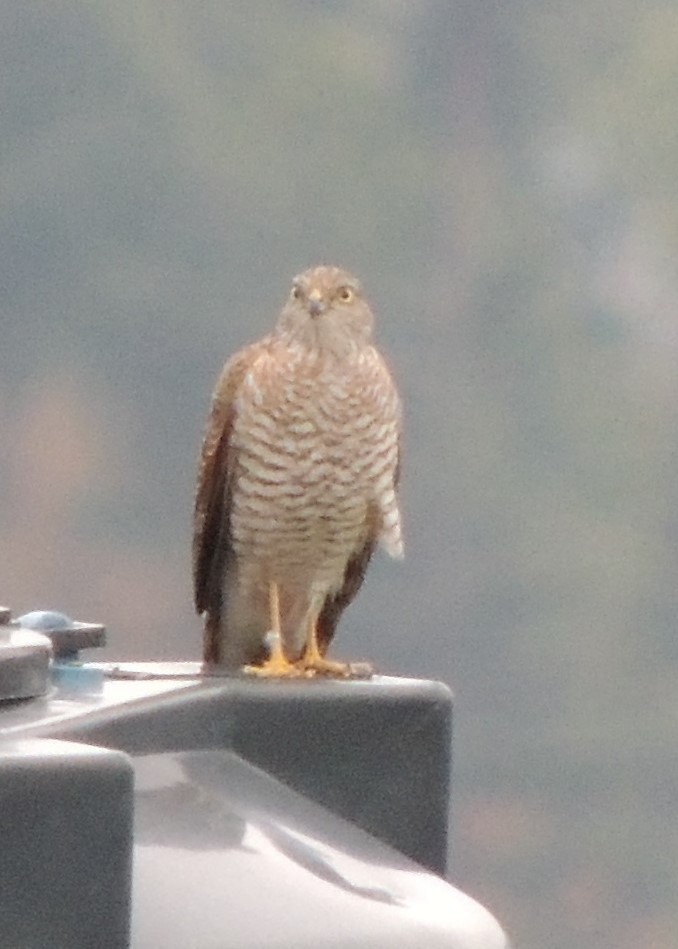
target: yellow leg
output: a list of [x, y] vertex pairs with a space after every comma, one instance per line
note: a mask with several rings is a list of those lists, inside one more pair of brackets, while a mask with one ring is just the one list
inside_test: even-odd
[[313, 611], [309, 617], [305, 650], [297, 665], [306, 676], [319, 675], [334, 677], [347, 677], [352, 675], [351, 666], [345, 663], [335, 662], [325, 659], [319, 651], [317, 637], [317, 616]]
[[270, 647], [269, 658], [260, 666], [243, 666], [243, 672], [260, 677], [278, 678], [287, 677], [297, 677], [302, 674], [297, 666], [289, 662], [285, 656], [282, 644], [278, 584], [270, 581], [269, 588], [269, 611], [271, 627], [268, 636]]

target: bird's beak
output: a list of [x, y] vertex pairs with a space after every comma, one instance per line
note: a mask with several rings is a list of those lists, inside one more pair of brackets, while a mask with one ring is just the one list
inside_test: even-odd
[[312, 317], [316, 317], [324, 311], [325, 307], [325, 302], [323, 298], [322, 293], [319, 289], [314, 289], [309, 292], [307, 299], [308, 309]]

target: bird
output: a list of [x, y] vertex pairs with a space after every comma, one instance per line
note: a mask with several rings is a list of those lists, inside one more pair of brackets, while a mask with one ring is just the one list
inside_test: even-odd
[[204, 619], [203, 653], [204, 669], [219, 667], [265, 677], [349, 677], [353, 666], [326, 658], [340, 618], [361, 587], [369, 561], [378, 544], [397, 560], [404, 555], [398, 495], [402, 417], [401, 401], [385, 359], [373, 343], [374, 318], [359, 281], [340, 267], [321, 265], [295, 276], [289, 295], [270, 334], [236, 352], [225, 364], [215, 388], [200, 454], [194, 511], [193, 578], [195, 609]]

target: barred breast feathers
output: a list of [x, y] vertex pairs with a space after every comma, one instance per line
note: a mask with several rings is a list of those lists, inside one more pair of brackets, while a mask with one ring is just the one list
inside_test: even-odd
[[[397, 463], [400, 409], [397, 395], [382, 359], [373, 348], [348, 364], [318, 355], [307, 364], [305, 373], [291, 367], [288, 360], [276, 358], [276, 343], [262, 351], [244, 378], [236, 402], [237, 416], [233, 436], [237, 470], [237, 508], [252, 515], [251, 528], [269, 534], [273, 526], [262, 524], [271, 503], [279, 504], [278, 530], [286, 511], [300, 517], [329, 516], [339, 525], [352, 511], [363, 516], [365, 499], [372, 496], [381, 517], [380, 543], [391, 556], [402, 557], [399, 518], [394, 488], [394, 474]], [[317, 506], [314, 512], [306, 508], [312, 499]]]

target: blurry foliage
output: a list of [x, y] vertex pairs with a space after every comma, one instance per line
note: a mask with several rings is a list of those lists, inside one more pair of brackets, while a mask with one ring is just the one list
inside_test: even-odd
[[386, 671], [442, 676], [457, 688], [452, 870], [454, 879], [489, 903], [521, 948], [672, 949], [678, 944], [678, 842], [674, 818], [678, 573], [676, 365], [678, 277], [678, 136], [678, 6], [668, 3], [446, 0], [224, 4], [220, 2], [43, 0], [0, 4], [0, 193], [0, 329], [0, 538], [3, 598], [18, 611], [46, 605], [109, 624], [115, 656], [196, 656], [200, 630], [191, 614], [188, 557], [194, 464], [211, 385], [226, 354], [270, 325], [294, 272], [319, 260], [342, 262], [364, 278], [405, 397], [407, 416], [404, 497], [409, 558], [403, 567], [378, 562], [340, 637], [338, 652], [371, 656]]

